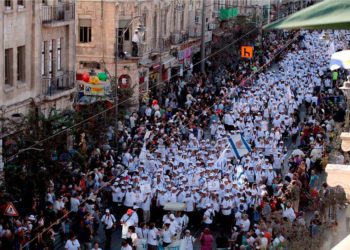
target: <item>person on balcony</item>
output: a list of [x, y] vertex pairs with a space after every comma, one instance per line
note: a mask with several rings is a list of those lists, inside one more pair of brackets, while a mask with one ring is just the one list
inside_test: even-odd
[[138, 55], [138, 45], [140, 41], [139, 42], [139, 37], [138, 30], [135, 30], [134, 34], [132, 38], [132, 55], [133, 57], [137, 57]]

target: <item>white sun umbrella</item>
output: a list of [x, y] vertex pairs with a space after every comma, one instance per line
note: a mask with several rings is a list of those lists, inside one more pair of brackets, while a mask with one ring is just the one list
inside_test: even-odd
[[293, 156], [294, 156], [298, 155], [303, 157], [305, 155], [302, 150], [298, 149], [296, 149], [290, 154]]
[[311, 151], [310, 155], [311, 157], [315, 162], [315, 160], [323, 158], [322, 157], [322, 149], [320, 148], [315, 148]]
[[336, 70], [340, 68], [349, 69], [350, 69], [350, 50], [345, 50], [337, 52], [336, 52], [332, 54], [330, 64], [330, 70]]

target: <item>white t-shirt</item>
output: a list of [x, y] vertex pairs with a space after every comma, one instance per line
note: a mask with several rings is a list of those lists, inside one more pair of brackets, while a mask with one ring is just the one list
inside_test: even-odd
[[80, 248], [80, 244], [78, 240], [76, 239], [73, 241], [69, 239], [69, 241], [68, 239], [65, 245], [65, 249], [68, 250], [78, 250]]
[[70, 199], [71, 211], [76, 212], [77, 212], [79, 207], [80, 203], [79, 199], [73, 197]]
[[122, 245], [121, 250], [132, 250], [132, 248], [128, 243], [128, 245], [124, 247]]
[[167, 230], [163, 230], [162, 233], [163, 238], [163, 242], [168, 243], [168, 244], [172, 242], [171, 237], [172, 239], [172, 233], [170, 229], [165, 229]]
[[242, 231], [247, 232], [249, 231], [250, 223], [249, 219], [245, 219], [247, 220], [241, 220], [242, 230]]
[[154, 245], [152, 246], [157, 246], [158, 243], [157, 238], [157, 229], [152, 229], [148, 231], [147, 238], [147, 244]]
[[214, 211], [211, 209], [207, 209], [204, 214], [205, 220], [204, 218], [204, 223], [208, 224], [212, 224], [214, 215]]
[[106, 229], [111, 229], [116, 221], [115, 217], [111, 214], [107, 215], [106, 214], [102, 217], [101, 221], [106, 227]]

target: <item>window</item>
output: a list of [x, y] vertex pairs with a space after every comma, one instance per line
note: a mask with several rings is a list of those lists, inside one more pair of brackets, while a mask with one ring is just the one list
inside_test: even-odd
[[43, 77], [45, 74], [46, 65], [45, 62], [45, 42], [42, 42], [41, 49], [41, 73]]
[[5, 5], [5, 9], [11, 9], [12, 7], [12, 0], [5, 0], [4, 5]]
[[13, 53], [13, 49], [6, 49], [5, 52], [5, 85], [13, 85]]
[[25, 82], [25, 46], [21, 46], [17, 48], [17, 81]]
[[22, 7], [23, 9], [24, 5], [24, 0], [17, 0], [17, 5], [18, 7]]
[[62, 38], [58, 38], [57, 41], [57, 71], [58, 71], [62, 70], [61, 57], [61, 46]]
[[89, 19], [79, 19], [79, 24], [80, 28], [79, 32], [80, 39], [80, 43], [90, 43], [91, 41], [91, 20]]
[[118, 37], [121, 37], [124, 32], [124, 36], [123, 41], [129, 41], [130, 39], [130, 32], [129, 27], [126, 27], [130, 24], [130, 20], [120, 20], [119, 22]]
[[47, 0], [42, 0], [42, 4], [45, 5], [47, 5]]
[[49, 54], [48, 63], [48, 71], [50, 78], [52, 75], [52, 66], [53, 56], [52, 52], [53, 52], [52, 50], [53, 46], [52, 46], [53, 44], [51, 39], [49, 42], [48, 40], [48, 50]]

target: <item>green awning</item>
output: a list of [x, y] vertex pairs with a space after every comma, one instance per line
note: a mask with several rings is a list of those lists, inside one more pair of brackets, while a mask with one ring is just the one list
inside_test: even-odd
[[219, 18], [219, 19], [223, 21], [223, 20], [227, 20], [233, 18], [233, 17], [237, 17], [239, 12], [238, 9], [239, 8], [222, 8], [224, 9], [220, 9]]
[[293, 14], [281, 20], [265, 25], [263, 29], [297, 29], [301, 28], [308, 29], [350, 29], [350, 0], [325, 0], [317, 4], [311, 6]]

